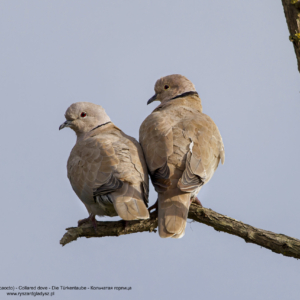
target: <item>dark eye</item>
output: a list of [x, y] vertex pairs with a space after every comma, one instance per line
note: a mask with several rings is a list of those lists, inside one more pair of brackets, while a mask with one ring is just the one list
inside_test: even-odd
[[169, 85], [165, 85], [164, 88], [166, 90], [170, 88]]
[[83, 118], [86, 117], [86, 113], [84, 112], [82, 112], [80, 116]]

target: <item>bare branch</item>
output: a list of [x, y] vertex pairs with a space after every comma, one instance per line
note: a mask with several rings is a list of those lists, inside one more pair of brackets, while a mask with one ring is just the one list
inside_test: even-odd
[[290, 33], [290, 37], [289, 38], [291, 42], [293, 42], [295, 52], [298, 64], [298, 69], [300, 73], [300, 0], [282, 0], [282, 2], [286, 19], [288, 27]]
[[147, 231], [149, 232], [156, 231], [155, 229], [158, 225], [156, 211], [150, 215], [150, 219], [144, 220], [128, 221], [125, 229], [125, 221], [121, 220], [122, 221], [101, 222], [97, 221], [97, 226], [96, 231], [90, 223], [85, 223], [79, 227], [74, 227], [66, 228], [67, 231], [64, 235], [60, 242], [63, 246], [71, 242], [76, 240], [80, 237], [85, 237], [87, 238], [96, 237], [117, 236]]
[[[205, 224], [212, 227], [216, 230], [226, 232], [230, 234], [238, 236], [242, 238], [248, 243], [253, 243], [271, 250], [276, 253], [280, 253], [284, 255], [296, 258], [300, 258], [300, 240], [281, 234], [277, 234], [272, 232], [256, 228], [221, 214], [209, 209], [192, 204], [189, 213], [189, 218], [197, 222]], [[79, 227], [75, 227], [67, 228], [67, 230], [60, 242], [63, 246], [75, 240], [80, 237], [84, 237], [89, 238], [94, 237], [117, 236], [147, 231], [150, 232], [156, 232], [155, 228], [157, 227], [157, 214], [155, 212], [150, 214], [150, 219], [146, 220], [128, 222], [128, 223], [125, 229], [125, 221], [107, 222], [97, 222], [97, 229], [95, 231], [91, 224], [84, 224]]]

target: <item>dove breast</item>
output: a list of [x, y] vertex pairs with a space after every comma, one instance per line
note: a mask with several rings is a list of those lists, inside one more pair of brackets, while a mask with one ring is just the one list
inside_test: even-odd
[[[159, 233], [161, 237], [181, 238], [184, 234], [187, 216], [190, 204], [197, 195], [203, 185], [211, 179], [221, 159], [224, 164], [225, 155], [223, 142], [217, 126], [210, 117], [202, 113], [201, 101], [193, 86], [185, 77], [177, 75], [171, 75], [158, 80], [155, 87], [156, 93], [148, 102], [157, 100], [162, 102], [144, 121], [140, 127], [139, 138], [145, 157], [152, 182], [158, 194], [158, 219]], [[181, 81], [185, 82], [183, 87], [179, 86]], [[192, 90], [186, 92], [186, 87]], [[172, 92], [172, 86], [176, 87]], [[165, 93], [163, 88], [168, 89]], [[183, 94], [177, 95], [178, 91]]]
[[90, 215], [88, 218], [78, 221], [79, 226], [88, 220], [96, 229], [96, 223], [95, 216], [114, 216], [118, 215], [125, 220], [144, 219], [149, 218], [149, 213], [147, 209], [148, 197], [148, 173], [142, 150], [139, 143], [133, 138], [127, 135], [114, 125], [102, 106], [87, 102], [78, 102], [70, 105], [65, 114], [66, 121], [59, 126], [59, 131], [69, 126], [76, 134], [77, 138], [76, 143], [70, 154], [67, 165], [68, 178], [74, 191], [86, 207]]

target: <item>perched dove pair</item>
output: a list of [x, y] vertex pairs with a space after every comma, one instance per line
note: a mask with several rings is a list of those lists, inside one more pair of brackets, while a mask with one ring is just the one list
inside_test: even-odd
[[114, 125], [101, 106], [86, 102], [80, 102], [72, 104], [65, 113], [66, 121], [58, 128], [70, 127], [76, 132], [77, 142], [72, 150], [67, 164], [68, 176], [74, 191], [84, 204], [90, 214], [89, 218], [79, 221], [79, 225], [88, 220], [96, 226], [95, 215], [120, 216], [123, 220], [146, 219], [150, 216], [147, 208], [149, 184], [147, 168], [158, 196], [157, 202], [159, 235], [164, 238], [180, 238], [184, 235], [190, 202], [200, 203], [196, 196], [203, 185], [210, 180], [220, 161], [224, 163], [225, 156], [224, 147], [221, 136], [217, 127], [210, 117], [202, 113], [201, 101], [192, 83], [185, 77], [181, 75], [171, 75], [159, 79], [155, 85], [155, 95], [147, 102], [160, 101], [160, 105], [145, 119], [140, 128], [140, 144], [133, 138], [127, 135]]

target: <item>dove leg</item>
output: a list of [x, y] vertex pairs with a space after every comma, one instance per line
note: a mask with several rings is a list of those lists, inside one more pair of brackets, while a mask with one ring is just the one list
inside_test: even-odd
[[125, 220], [122, 220], [124, 227], [125, 232], [126, 231], [129, 224], [129, 221]]
[[155, 203], [155, 204], [148, 208], [149, 213], [152, 212], [150, 211], [154, 209], [158, 210], [158, 198], [156, 202]]
[[193, 203], [202, 207], [203, 207], [202, 203], [200, 201], [196, 196], [195, 198], [191, 198], [191, 200], [190, 204]]
[[91, 213], [89, 217], [78, 221], [78, 227], [85, 223], [90, 222], [93, 226], [96, 231], [97, 224], [96, 222], [97, 222], [95, 218], [95, 215]]

